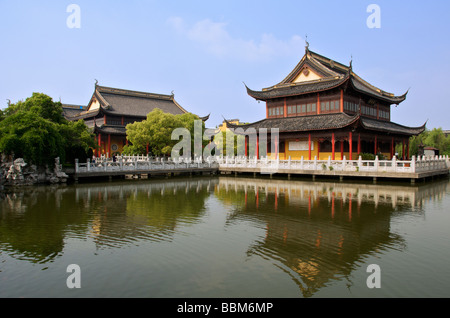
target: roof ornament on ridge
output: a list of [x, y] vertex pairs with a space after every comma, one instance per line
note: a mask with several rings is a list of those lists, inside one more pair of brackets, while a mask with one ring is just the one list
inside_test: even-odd
[[307, 38], [309, 37], [306, 35], [305, 36], [305, 53], [308, 57], [309, 55], [309, 43]]

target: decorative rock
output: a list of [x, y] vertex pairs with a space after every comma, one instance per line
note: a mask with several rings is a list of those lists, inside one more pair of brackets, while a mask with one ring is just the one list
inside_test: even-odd
[[32, 185], [40, 183], [50, 183], [54, 184], [67, 182], [68, 175], [62, 171], [62, 167], [59, 162], [59, 158], [55, 158], [55, 166], [52, 172], [47, 166], [44, 168], [39, 168], [34, 165], [28, 166], [26, 162], [21, 157], [11, 162], [2, 163], [0, 167], [0, 185], [11, 186], [21, 186]]

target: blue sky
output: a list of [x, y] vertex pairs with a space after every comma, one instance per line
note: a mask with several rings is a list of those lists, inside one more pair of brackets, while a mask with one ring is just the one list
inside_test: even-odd
[[[409, 126], [420, 126], [428, 119], [428, 128], [440, 127], [450, 129], [448, 100], [446, 96], [450, 69], [450, 21], [450, 2], [444, 0], [424, 1], [386, 1], [370, 0], [337, 1], [333, 0], [303, 1], [228, 0], [224, 1], [137, 1], [77, 1], [20, 1], [0, 0], [0, 108], [6, 108], [8, 98], [13, 102], [27, 98], [34, 92], [42, 92], [64, 103], [87, 104], [93, 92], [96, 79], [100, 85], [165, 94], [174, 92], [176, 100], [187, 110], [202, 116], [211, 113], [209, 128], [220, 124], [224, 118], [237, 118], [248, 123], [265, 118], [265, 104], [257, 102], [247, 95], [243, 82], [255, 91], [278, 83], [292, 70], [304, 54], [306, 34], [311, 50], [345, 64], [353, 60], [353, 70], [366, 80], [384, 90], [400, 95], [409, 89], [407, 100], [393, 109], [391, 120]], [[71, 13], [65, 11], [70, 4], [77, 4], [80, 9], [80, 28], [69, 28], [66, 22]], [[371, 13], [366, 10], [371, 3], [380, 7], [380, 28], [369, 28], [366, 22]]]

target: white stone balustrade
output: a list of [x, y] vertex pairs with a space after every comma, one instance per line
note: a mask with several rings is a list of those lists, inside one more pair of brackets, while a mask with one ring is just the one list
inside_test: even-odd
[[119, 156], [114, 159], [102, 157], [100, 158], [96, 158], [92, 162], [88, 159], [86, 163], [79, 163], [77, 159], [75, 162], [75, 172], [76, 174], [100, 172], [127, 172], [131, 173], [145, 171], [169, 170], [186, 169], [192, 169], [211, 168], [218, 167], [218, 164], [211, 159], [204, 161], [201, 159], [190, 159], [182, 158], [176, 159], [158, 158], [154, 158], [147, 156], [142, 155], [138, 156]]
[[262, 158], [261, 159], [241, 157], [216, 157], [215, 160], [219, 163], [219, 167], [230, 168], [247, 168], [268, 169], [273, 170], [274, 168], [282, 170], [320, 171], [351, 172], [381, 172], [404, 173], [412, 173], [450, 169], [450, 161], [448, 156], [424, 157], [412, 157], [411, 160], [399, 160], [395, 157], [390, 160], [379, 160], [377, 156], [374, 160], [362, 160], [360, 156], [357, 160], [347, 160], [344, 155], [343, 160], [331, 160], [330, 156], [327, 160], [318, 160], [315, 156], [314, 160], [305, 160], [303, 157], [299, 160], [285, 160]]
[[312, 172], [320, 172], [324, 174], [335, 174], [351, 172], [355, 175], [366, 173], [417, 173], [439, 171], [445, 170], [450, 168], [450, 161], [448, 156], [427, 157], [423, 156], [417, 158], [413, 156], [410, 160], [399, 160], [395, 157], [390, 160], [379, 160], [377, 156], [374, 160], [364, 160], [360, 157], [356, 160], [347, 160], [344, 156], [343, 160], [331, 160], [330, 156], [327, 160], [319, 160], [315, 158], [312, 160], [305, 160], [303, 157], [299, 160], [289, 160], [270, 159], [266, 157], [260, 159], [245, 157], [226, 157], [218, 156], [205, 158], [197, 158], [193, 159], [180, 157], [179, 159], [155, 158], [143, 155], [138, 156], [121, 156], [117, 157], [113, 160], [105, 157], [96, 158], [92, 162], [88, 159], [86, 163], [80, 163], [76, 159], [75, 168], [75, 173], [102, 172], [116, 172], [123, 171], [130, 172], [183, 169], [216, 168], [236, 168], [236, 170], [244, 171], [247, 169], [257, 170], [262, 173], [276, 173], [279, 171], [287, 172], [292, 171], [292, 173], [301, 172], [305, 173]]

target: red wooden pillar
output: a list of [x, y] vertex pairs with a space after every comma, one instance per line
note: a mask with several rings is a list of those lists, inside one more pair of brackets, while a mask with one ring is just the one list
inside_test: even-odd
[[335, 160], [335, 135], [333, 131], [332, 136], [332, 160]]
[[340, 112], [344, 112], [344, 108], [343, 93], [343, 89], [341, 89], [340, 100]]
[[311, 154], [312, 156], [311, 151], [311, 134], [308, 134], [308, 157], [309, 159], [307, 160], [311, 160]]
[[342, 161], [344, 154], [344, 140], [341, 140], [340, 143], [341, 159]]
[[377, 136], [375, 136], [374, 145], [374, 154], [377, 155]]
[[146, 154], [150, 153], [149, 152], [149, 145], [147, 142], [146, 147]]
[[111, 154], [111, 136], [112, 135], [108, 134], [108, 158], [111, 157], [112, 157]]
[[101, 150], [101, 133], [99, 133], [98, 136], [98, 151], [97, 156], [101, 156], [102, 151]]
[[287, 105], [286, 98], [284, 98], [284, 110], [283, 117], [287, 117]]
[[349, 132], [349, 160], [352, 160], [352, 132]]
[[256, 139], [256, 158], [259, 159], [259, 137], [257, 134]]

